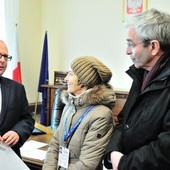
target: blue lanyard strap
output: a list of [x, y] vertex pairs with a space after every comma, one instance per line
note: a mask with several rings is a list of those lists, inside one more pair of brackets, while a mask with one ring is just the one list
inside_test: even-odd
[[79, 125], [84, 118], [88, 113], [89, 111], [90, 113], [90, 111], [94, 106], [95, 105], [90, 105], [86, 110], [77, 121], [71, 128], [67, 133], [67, 123], [68, 115], [67, 117], [64, 124], [64, 141], [65, 141], [72, 135]]

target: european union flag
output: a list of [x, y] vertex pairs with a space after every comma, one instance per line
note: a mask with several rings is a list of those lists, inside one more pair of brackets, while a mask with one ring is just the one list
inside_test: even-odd
[[40, 117], [40, 123], [44, 125], [48, 124], [47, 123], [47, 116], [46, 112], [47, 104], [47, 87], [42, 87], [42, 85], [48, 84], [49, 79], [48, 62], [48, 44], [47, 31], [45, 34], [43, 48], [41, 64], [41, 66], [39, 80], [38, 88], [38, 92], [42, 93], [42, 103]]

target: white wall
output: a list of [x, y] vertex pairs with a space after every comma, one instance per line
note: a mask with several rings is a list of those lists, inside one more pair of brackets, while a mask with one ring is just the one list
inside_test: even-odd
[[[54, 70], [67, 70], [71, 61], [78, 56], [87, 54], [96, 56], [109, 66], [113, 72], [113, 77], [111, 83], [115, 89], [119, 89], [128, 90], [132, 81], [124, 73], [127, 68], [126, 64], [129, 66], [131, 64], [129, 59], [125, 55], [125, 50], [124, 31], [122, 19], [122, 1], [115, 2], [111, 0], [107, 0], [107, 4], [104, 0], [85, 0], [87, 1], [81, 0], [76, 1], [74, 0], [62, 0], [52, 1], [44, 0], [44, 4], [45, 8], [44, 12], [49, 16], [50, 12], [49, 11], [53, 12], [52, 16], [45, 20], [44, 21], [45, 29], [48, 29], [49, 35], [49, 40], [51, 44], [51, 48], [49, 49], [51, 58], [50, 57], [51, 63], [51, 75]], [[50, 82], [53, 82], [53, 76], [52, 76]], [[51, 24], [49, 20], [53, 21]]]
[[[95, 55], [110, 67], [113, 72], [113, 77], [111, 83], [116, 90], [123, 90], [128, 91], [131, 85], [131, 79], [124, 73], [129, 67], [132, 63], [128, 56], [125, 53], [126, 43], [124, 26], [122, 20], [122, 1], [117, 1], [109, 0], [105, 1], [101, 0], [68, 0], [55, 0], [51, 1], [47, 0], [44, 0], [44, 15], [50, 16], [44, 20], [43, 19], [45, 29], [48, 29], [50, 35], [49, 40], [51, 45], [50, 50], [51, 79], [50, 82], [53, 82], [53, 70], [67, 70], [71, 61], [76, 57], [82, 55], [86, 54]], [[149, 0], [148, 8], [155, 7], [159, 9], [163, 9], [169, 11], [169, 7], [167, 7], [166, 2], [168, 5], [168, 0], [161, 1], [157, 0]], [[53, 17], [50, 17], [51, 13]]]
[[20, 58], [21, 63], [22, 81], [26, 89], [26, 91], [29, 103], [31, 103], [36, 102], [37, 98], [37, 92], [38, 82], [40, 67], [42, 48], [43, 37], [42, 34], [42, 1], [40, 0], [20, 0], [20, 14], [18, 26], [19, 33], [18, 36], [19, 40]]
[[[25, 84], [28, 95], [29, 102], [36, 102], [35, 92], [37, 88], [38, 79], [41, 59], [42, 45], [44, 33], [47, 29], [48, 33], [49, 47], [49, 61], [50, 83], [51, 85], [53, 83], [54, 71], [67, 70], [71, 61], [78, 56], [87, 54], [96, 56], [109, 66], [113, 72], [113, 77], [111, 83], [116, 90], [123, 90], [128, 91], [131, 84], [131, 79], [124, 73], [132, 63], [128, 56], [125, 53], [126, 43], [125, 36], [125, 32], [122, 20], [122, 0], [115, 1], [111, 0], [103, 1], [105, 0], [40, 0], [36, 1], [32, 0], [20, 0], [21, 4], [22, 12], [21, 22], [23, 27], [21, 32], [22, 36], [22, 40], [21, 52], [24, 57], [22, 60], [22, 70], [24, 73], [24, 78], [23, 83]], [[154, 7], [169, 12], [170, 8], [168, 0], [148, 0], [148, 8]], [[28, 20], [24, 20], [27, 15]], [[42, 14], [41, 12], [42, 7]]]

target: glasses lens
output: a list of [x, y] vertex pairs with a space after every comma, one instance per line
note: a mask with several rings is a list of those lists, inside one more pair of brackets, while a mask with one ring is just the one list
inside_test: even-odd
[[0, 58], [4, 57], [3, 58], [7, 61], [8, 60], [9, 62], [12, 58], [12, 56], [5, 54], [0, 54]]
[[11, 61], [12, 58], [13, 57], [8, 55], [8, 59], [7, 57], [8, 61]]

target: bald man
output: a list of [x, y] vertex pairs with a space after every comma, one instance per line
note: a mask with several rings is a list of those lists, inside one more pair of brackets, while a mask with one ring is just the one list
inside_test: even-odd
[[25, 89], [23, 85], [18, 83], [17, 82], [2, 76], [6, 69], [8, 64], [12, 58], [12, 57], [8, 55], [8, 49], [5, 43], [1, 40], [0, 41], [0, 142], [2, 142], [10, 146], [15, 152], [19, 157], [21, 157], [20, 152], [20, 148], [29, 137], [31, 135], [34, 128], [34, 119], [33, 119], [28, 107], [28, 101], [26, 95]]

